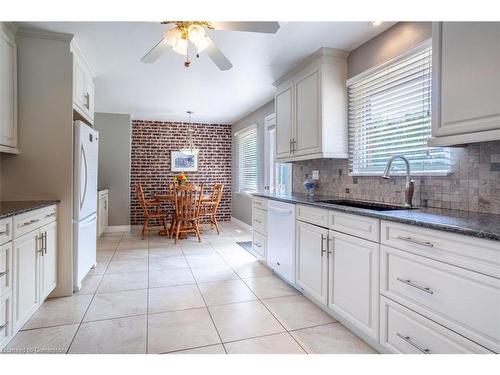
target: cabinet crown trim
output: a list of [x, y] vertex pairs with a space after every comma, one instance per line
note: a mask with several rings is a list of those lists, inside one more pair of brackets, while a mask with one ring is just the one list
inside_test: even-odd
[[325, 63], [329, 58], [339, 58], [346, 59], [349, 54], [349, 52], [337, 49], [329, 48], [325, 47], [321, 47], [315, 52], [311, 55], [302, 60], [301, 62], [289, 71], [273, 82], [273, 86], [277, 87], [285, 81], [289, 79], [299, 72], [303, 68], [316, 60], [322, 59]]

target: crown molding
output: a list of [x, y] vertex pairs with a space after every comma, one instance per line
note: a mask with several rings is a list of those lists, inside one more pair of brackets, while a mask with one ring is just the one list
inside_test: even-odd
[[16, 33], [16, 37], [26, 37], [43, 39], [61, 41], [70, 43], [74, 37], [72, 34], [53, 32], [45, 30], [32, 28], [23, 27], [19, 27]]
[[316, 51], [312, 54], [304, 59], [296, 66], [272, 83], [276, 87], [293, 76], [303, 68], [308, 65], [318, 60], [322, 60], [322, 62], [327, 63], [335, 59], [347, 59], [349, 52], [333, 48], [321, 47]]

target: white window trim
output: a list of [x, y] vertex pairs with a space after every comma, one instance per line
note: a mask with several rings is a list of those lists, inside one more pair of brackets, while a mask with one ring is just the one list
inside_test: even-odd
[[[375, 74], [389, 66], [405, 59], [426, 49], [427, 48], [432, 47], [432, 37], [415, 46], [383, 62], [365, 70], [346, 80], [346, 90], [350, 86], [371, 75]], [[411, 175], [416, 177], [427, 176], [450, 176], [453, 172], [453, 167], [451, 164], [449, 172], [431, 171], [411, 171]], [[349, 172], [349, 176], [358, 177], [374, 177], [381, 176], [382, 172], [378, 173], [374, 172]], [[403, 176], [406, 174], [404, 170], [391, 170], [391, 175], [398, 176]], [[432, 84], [431, 89], [434, 93], [434, 84]]]

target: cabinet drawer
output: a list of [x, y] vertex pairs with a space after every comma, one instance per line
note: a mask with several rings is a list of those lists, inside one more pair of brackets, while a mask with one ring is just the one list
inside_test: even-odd
[[385, 221], [381, 221], [381, 244], [404, 250], [448, 263], [486, 274], [500, 279], [500, 242], [446, 232], [403, 224]]
[[266, 254], [266, 237], [263, 235], [255, 231], [253, 231], [253, 241], [252, 245], [254, 253], [258, 256], [264, 259]]
[[0, 297], [0, 350], [9, 342], [12, 337], [13, 333], [12, 316], [12, 300], [11, 295], [7, 295], [9, 296]]
[[51, 222], [56, 220], [57, 210], [56, 205], [51, 206], [39, 209], [15, 216], [14, 219], [14, 237], [16, 238]]
[[430, 320], [386, 298], [381, 297], [380, 325], [381, 329], [380, 343], [389, 351], [393, 353], [414, 354], [451, 354], [474, 353], [492, 353], [481, 346]]
[[0, 297], [11, 291], [12, 283], [12, 243], [10, 242], [0, 246]]
[[256, 197], [254, 197], [253, 200], [253, 208], [256, 209], [254, 208], [265, 210], [267, 210], [267, 204], [268, 200], [264, 198]]
[[478, 343], [494, 351], [500, 351], [500, 280], [492, 277], [402, 251], [381, 246], [381, 293], [386, 296]]
[[12, 239], [12, 217], [8, 217], [10, 218], [0, 219], [0, 245], [4, 244]]
[[352, 235], [379, 243], [380, 223], [379, 219], [344, 213], [336, 211], [329, 211], [329, 217], [330, 229]]
[[299, 220], [304, 221], [308, 223], [313, 224], [324, 227], [328, 227], [328, 210], [309, 206], [299, 205], [297, 207], [297, 214], [296, 218]]
[[254, 209], [253, 212], [253, 229], [257, 231], [264, 235], [267, 234], [267, 212], [259, 209]]

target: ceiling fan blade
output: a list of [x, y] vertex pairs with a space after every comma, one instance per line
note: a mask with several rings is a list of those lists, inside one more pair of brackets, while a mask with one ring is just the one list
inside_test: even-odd
[[279, 30], [280, 26], [279, 22], [211, 22], [212, 26], [217, 30], [243, 31], [247, 32], [270, 33], [275, 33]]
[[206, 37], [208, 38], [210, 43], [208, 45], [205, 50], [204, 50], [214, 63], [218, 66], [220, 70], [225, 71], [231, 69], [233, 65], [232, 64], [210, 38]]
[[152, 63], [156, 61], [170, 46], [167, 43], [165, 38], [161, 38], [163, 39], [151, 49], [145, 56], [140, 59], [144, 63]]

